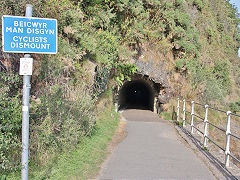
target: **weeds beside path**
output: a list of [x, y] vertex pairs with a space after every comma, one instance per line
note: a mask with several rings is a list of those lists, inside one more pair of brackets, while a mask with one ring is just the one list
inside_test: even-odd
[[[89, 179], [96, 176], [100, 169], [100, 167], [107, 155], [109, 151], [107, 151], [108, 144], [112, 138], [119, 124], [120, 115], [110, 108], [106, 108], [104, 112], [100, 113], [97, 119], [96, 124], [96, 128], [91, 136], [85, 137], [82, 140], [74, 149], [64, 152], [60, 154], [46, 166], [39, 169], [32, 167], [29, 171], [29, 178], [33, 180], [46, 180], [44, 179], [52, 180], [79, 179], [83, 180], [85, 179]], [[15, 173], [8, 179], [20, 179], [20, 173]]]
[[53, 169], [51, 175], [49, 179], [88, 179], [96, 175], [100, 168], [100, 166], [104, 159], [107, 155], [107, 151], [106, 151], [108, 143], [112, 138], [115, 131], [118, 126], [119, 120], [119, 114], [113, 111], [105, 111], [98, 117], [97, 122], [97, 127], [94, 133], [91, 137], [86, 137], [82, 143], [77, 146], [76, 150], [69, 153], [66, 153], [60, 157], [59, 161]]

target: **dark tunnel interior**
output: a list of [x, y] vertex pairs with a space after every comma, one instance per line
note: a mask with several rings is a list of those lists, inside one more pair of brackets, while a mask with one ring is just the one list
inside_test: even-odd
[[133, 80], [135, 81], [126, 82], [122, 87], [120, 90], [119, 95], [119, 110], [124, 109], [140, 109], [149, 110], [153, 111], [154, 107], [154, 92], [151, 86], [148, 84], [143, 80]]

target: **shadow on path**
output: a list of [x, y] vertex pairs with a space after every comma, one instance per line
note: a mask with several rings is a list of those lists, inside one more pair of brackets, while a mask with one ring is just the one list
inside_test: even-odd
[[224, 178], [234, 180], [238, 180], [240, 177], [236, 177], [227, 169], [225, 167], [224, 163], [223, 163], [207, 150], [202, 149], [203, 145], [197, 138], [192, 135], [191, 134], [189, 131], [184, 128], [180, 126], [176, 126], [187, 136], [187, 138], [191, 140], [191, 141], [195, 146], [200, 153], [206, 157], [209, 162], [222, 174]]

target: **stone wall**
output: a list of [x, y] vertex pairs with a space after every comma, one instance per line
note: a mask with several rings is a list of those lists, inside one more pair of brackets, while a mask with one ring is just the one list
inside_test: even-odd
[[168, 103], [168, 102], [170, 98], [170, 89], [168, 81], [168, 74], [163, 61], [150, 52], [145, 52], [147, 53], [143, 53], [140, 57], [132, 59], [132, 62], [139, 68], [138, 75], [133, 75], [133, 79], [140, 78], [142, 78], [150, 83], [153, 88], [155, 92], [155, 103], [154, 101], [155, 112], [160, 113], [163, 109], [162, 105]]

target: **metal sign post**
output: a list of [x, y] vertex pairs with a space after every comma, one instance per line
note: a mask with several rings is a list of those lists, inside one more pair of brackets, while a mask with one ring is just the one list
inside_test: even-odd
[[[23, 95], [22, 114], [22, 158], [21, 163], [22, 167], [21, 174], [21, 179], [24, 180], [28, 180], [28, 162], [29, 144], [29, 99], [31, 86], [30, 81], [31, 76], [29, 75], [23, 75]], [[26, 12], [25, 16], [28, 17], [32, 17], [32, 12], [33, 6], [29, 4], [27, 4], [26, 7]], [[31, 56], [30, 54], [26, 54], [25, 53], [24, 58], [31, 58]]]
[[25, 17], [4, 15], [2, 17], [2, 42], [3, 52], [12, 53], [26, 53], [23, 58], [20, 59], [20, 70], [19, 74], [23, 76], [23, 92], [22, 115], [22, 159], [21, 163], [22, 167], [21, 174], [22, 180], [28, 180], [28, 164], [29, 142], [29, 101], [30, 91], [31, 87], [30, 80], [32, 73], [32, 68], [33, 60], [29, 53], [50, 54], [56, 54], [58, 46], [57, 40], [58, 38], [57, 19], [42, 18], [32, 17], [33, 6], [27, 3]]

